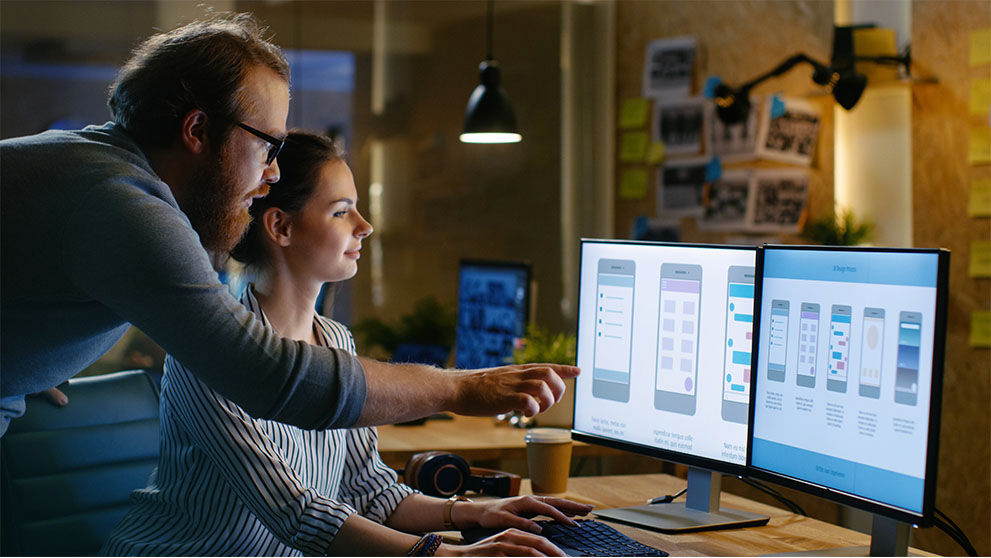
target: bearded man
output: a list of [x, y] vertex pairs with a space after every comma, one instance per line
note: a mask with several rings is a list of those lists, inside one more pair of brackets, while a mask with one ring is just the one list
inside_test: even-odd
[[2, 274], [0, 329], [0, 436], [11, 418], [23, 413], [23, 395], [56, 386], [98, 359], [134, 324], [212, 387], [256, 417], [312, 429], [374, 425], [406, 420], [441, 411], [484, 416], [517, 409], [530, 416], [554, 404], [565, 390], [562, 378], [579, 374], [573, 366], [542, 365], [456, 372], [416, 365], [395, 366], [283, 338], [267, 328], [231, 296], [214, 271], [207, 251], [224, 254], [236, 244], [250, 222], [248, 207], [279, 179], [277, 156], [285, 136], [289, 102], [289, 67], [279, 48], [263, 38], [263, 30], [249, 14], [216, 17], [152, 36], [136, 49], [112, 86], [109, 101], [113, 122], [76, 131], [54, 131], [0, 142], [0, 211]]

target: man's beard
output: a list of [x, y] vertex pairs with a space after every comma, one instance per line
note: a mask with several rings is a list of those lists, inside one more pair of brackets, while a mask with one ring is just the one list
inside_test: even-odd
[[201, 172], [198, 184], [183, 209], [206, 250], [218, 255], [227, 254], [241, 239], [251, 223], [251, 216], [245, 204], [245, 198], [241, 196], [238, 186], [232, 178], [234, 174], [231, 170], [226, 150], [222, 150], [213, 163], [206, 166]]

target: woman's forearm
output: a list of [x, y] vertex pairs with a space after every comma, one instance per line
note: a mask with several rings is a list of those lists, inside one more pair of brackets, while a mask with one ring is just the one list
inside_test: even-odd
[[394, 529], [407, 532], [424, 532], [450, 529], [444, 522], [444, 510], [445, 506], [451, 505], [451, 519], [455, 529], [477, 526], [477, 506], [470, 502], [460, 501], [451, 504], [448, 500], [429, 496], [422, 494], [413, 494], [403, 500], [400, 504], [387, 519], [386, 525]]
[[344, 522], [333, 540], [327, 549], [327, 554], [333, 556], [403, 556], [410, 550], [419, 539], [419, 535], [408, 534], [373, 521], [356, 514], [352, 514]]

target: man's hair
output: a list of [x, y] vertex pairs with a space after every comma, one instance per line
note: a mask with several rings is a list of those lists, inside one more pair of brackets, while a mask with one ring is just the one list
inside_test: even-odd
[[111, 87], [108, 102], [114, 121], [123, 128], [144, 148], [166, 148], [173, 142], [182, 120], [191, 109], [202, 109], [211, 120], [210, 137], [219, 144], [242, 117], [244, 108], [238, 96], [245, 75], [249, 68], [260, 65], [270, 68], [289, 83], [289, 65], [278, 47], [262, 37], [265, 31], [250, 13], [219, 15], [185, 25], [168, 32], [153, 35], [136, 48]]

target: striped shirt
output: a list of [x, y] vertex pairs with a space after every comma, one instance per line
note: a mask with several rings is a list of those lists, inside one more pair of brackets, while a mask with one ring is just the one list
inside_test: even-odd
[[[166, 359], [161, 401], [161, 435], [159, 464], [147, 487], [133, 492], [131, 509], [114, 530], [101, 552], [113, 555], [270, 555], [274, 556], [323, 555], [346, 518], [354, 512], [383, 524], [403, 499], [415, 491], [397, 481], [396, 473], [382, 462], [377, 451], [377, 432], [374, 428], [310, 431], [268, 420], [253, 419], [238, 406], [205, 385], [170, 356]], [[351, 333], [341, 323], [316, 315], [313, 326], [320, 346], [356, 351]], [[249, 286], [241, 302], [271, 327]]]

